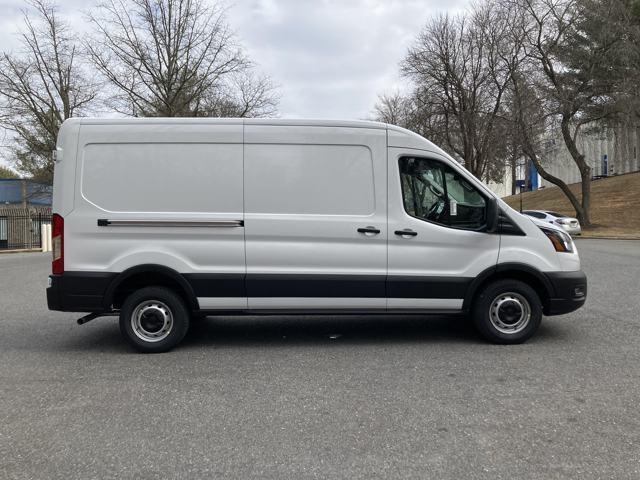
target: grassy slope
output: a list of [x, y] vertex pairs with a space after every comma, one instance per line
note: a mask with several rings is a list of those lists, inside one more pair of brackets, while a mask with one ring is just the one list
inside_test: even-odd
[[[591, 218], [594, 228], [584, 231], [584, 235], [600, 236], [640, 237], [640, 172], [592, 181], [591, 187]], [[575, 212], [566, 198], [558, 187], [548, 187], [544, 189], [532, 192], [527, 192], [522, 195], [523, 209], [554, 210], [574, 217]], [[520, 201], [518, 195], [503, 198], [514, 209], [519, 210]], [[573, 184], [569, 188], [580, 197], [580, 184]]]

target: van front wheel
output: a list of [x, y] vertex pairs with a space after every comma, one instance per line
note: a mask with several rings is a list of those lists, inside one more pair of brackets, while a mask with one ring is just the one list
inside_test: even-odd
[[504, 279], [494, 282], [485, 287], [476, 298], [473, 308], [473, 317], [474, 323], [479, 332], [489, 341], [500, 344], [515, 344], [524, 342], [536, 332], [541, 322], [542, 314], [541, 300], [535, 290], [525, 283], [517, 280]]
[[182, 299], [171, 290], [163, 287], [147, 287], [136, 291], [127, 297], [120, 310], [120, 332], [133, 347], [142, 352], [149, 353], [155, 353], [166, 352], [178, 344], [184, 337], [189, 327], [189, 313]]

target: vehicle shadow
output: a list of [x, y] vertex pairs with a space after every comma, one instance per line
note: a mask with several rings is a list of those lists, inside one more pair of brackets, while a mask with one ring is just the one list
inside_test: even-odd
[[286, 346], [295, 345], [356, 344], [452, 342], [459, 343], [478, 343], [482, 341], [467, 318], [457, 317], [393, 316], [382, 315], [299, 316], [284, 316], [218, 317], [210, 317], [194, 321], [189, 332], [183, 341], [183, 345], [193, 347], [204, 345], [229, 345], [250, 347], [260, 345]]
[[[459, 316], [447, 316], [390, 315], [302, 316], [289, 315], [285, 316], [232, 316], [210, 317], [194, 320], [188, 333], [178, 349], [196, 349], [209, 346], [222, 347], [230, 346], [243, 348], [304, 346], [317, 347], [348, 345], [412, 344], [489, 345], [476, 331], [470, 319]], [[75, 336], [66, 340], [66, 350], [79, 351], [122, 352], [133, 351], [121, 336], [116, 321], [81, 328]], [[566, 342], [571, 337], [570, 329], [554, 322], [544, 320], [539, 330], [528, 343]]]

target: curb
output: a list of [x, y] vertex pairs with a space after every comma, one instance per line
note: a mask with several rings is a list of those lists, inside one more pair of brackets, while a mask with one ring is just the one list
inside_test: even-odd
[[578, 240], [582, 239], [587, 240], [622, 240], [639, 241], [640, 237], [628, 237], [606, 236], [587, 236], [581, 235], [579, 236], [575, 236], [571, 238], [574, 240]]
[[0, 255], [4, 254], [23, 253], [43, 253], [41, 248], [32, 248], [30, 249], [18, 249], [4, 250], [0, 250]]

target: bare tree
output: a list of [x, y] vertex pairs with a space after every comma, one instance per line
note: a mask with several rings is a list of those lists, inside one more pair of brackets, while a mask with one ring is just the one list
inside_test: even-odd
[[503, 107], [504, 96], [510, 81], [510, 65], [518, 62], [523, 55], [521, 43], [512, 41], [517, 37], [509, 35], [516, 12], [509, 8], [500, 8], [494, 3], [476, 4], [470, 13], [454, 17], [439, 16], [430, 21], [418, 38], [416, 45], [410, 49], [402, 65], [402, 72], [415, 83], [414, 99], [417, 115], [423, 119], [418, 123], [429, 124], [428, 133], [431, 138], [442, 139], [445, 146], [454, 156], [458, 157], [473, 174], [480, 178], [488, 178], [501, 171], [504, 164], [504, 143], [499, 124], [504, 116]]
[[399, 92], [391, 94], [383, 94], [378, 97], [378, 100], [374, 107], [373, 116], [375, 120], [403, 127], [420, 134], [439, 144], [445, 145], [446, 141], [446, 137], [443, 133], [442, 119], [439, 115], [439, 110], [434, 112], [434, 107], [432, 103], [423, 101], [430, 98], [426, 95], [419, 94], [417, 89], [407, 94], [403, 94]]
[[413, 104], [410, 97], [404, 95], [399, 92], [391, 94], [383, 94], [378, 96], [378, 100], [374, 108], [374, 116], [376, 120], [387, 123], [407, 128], [409, 127], [415, 114]]
[[18, 177], [17, 173], [7, 167], [0, 165], [0, 179], [9, 179], [18, 178]]
[[235, 42], [220, 6], [201, 0], [105, 0], [89, 17], [97, 33], [86, 44], [88, 55], [98, 70], [115, 90], [111, 103], [118, 112], [138, 116], [203, 116], [220, 115], [249, 116], [274, 114], [277, 100], [269, 80], [251, 76], [252, 65]]
[[548, 149], [549, 133], [557, 131], [558, 125], [553, 123], [555, 118], [547, 113], [548, 108], [543, 100], [537, 95], [536, 90], [531, 84], [531, 80], [537, 73], [528, 70], [526, 77], [522, 72], [515, 72], [513, 78], [511, 111], [513, 123], [513, 132], [516, 138], [519, 149], [518, 154], [531, 161], [542, 178], [558, 186], [569, 200], [576, 211], [581, 207], [580, 202], [566, 183], [562, 179], [551, 174], [545, 168], [543, 157]]
[[[541, 176], [560, 187], [572, 204], [581, 223], [587, 227], [591, 224], [589, 212], [591, 199], [590, 190], [592, 173], [591, 167], [578, 146], [578, 136], [585, 126], [607, 119], [619, 111], [615, 93], [625, 74], [615, 63], [620, 58], [619, 49], [625, 37], [621, 30], [627, 25], [625, 18], [631, 10], [618, 0], [606, 0], [595, 2], [588, 0], [516, 0], [524, 19], [525, 47], [528, 59], [524, 69], [515, 69], [518, 73], [514, 80], [514, 93], [518, 97], [520, 113], [518, 120], [526, 155], [533, 161]], [[549, 175], [540, 159], [539, 144], [549, 132], [559, 130], [566, 148], [581, 175], [581, 197], [576, 196], [560, 178]], [[532, 108], [538, 113], [530, 115]], [[539, 125], [546, 126], [541, 132]]]
[[275, 88], [270, 80], [266, 77], [256, 77], [250, 70], [234, 76], [229, 87], [222, 90], [215, 96], [208, 97], [205, 101], [202, 111], [205, 116], [226, 117], [269, 117], [275, 115], [277, 111], [279, 96], [275, 92]]
[[55, 4], [42, 0], [32, 0], [28, 2], [31, 10], [24, 12], [24, 28], [20, 36], [20, 50], [14, 54], [4, 52], [0, 60], [0, 125], [14, 135], [16, 142], [10, 149], [17, 171], [45, 182], [51, 182], [53, 173], [52, 152], [55, 148], [58, 130], [65, 119], [82, 114], [96, 97], [96, 87], [86, 77], [78, 60], [76, 40], [68, 25], [60, 19]]

